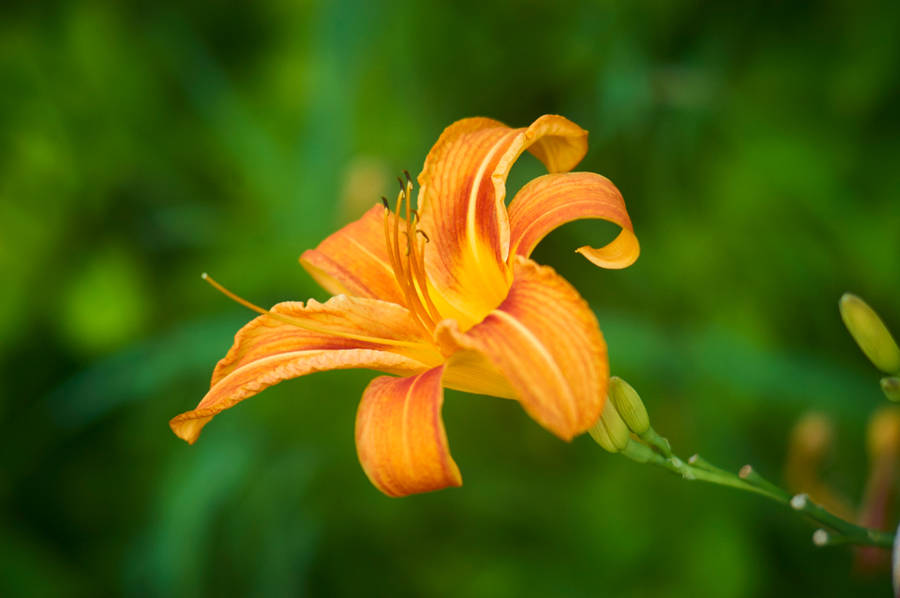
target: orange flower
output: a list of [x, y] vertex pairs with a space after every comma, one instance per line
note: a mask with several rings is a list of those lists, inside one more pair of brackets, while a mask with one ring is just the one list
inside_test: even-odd
[[[623, 227], [618, 237], [601, 249], [583, 247], [576, 250], [598, 266], [621, 269], [633, 263], [640, 251], [621, 194], [609, 180], [592, 172], [568, 173], [587, 152], [587, 132], [561, 116], [545, 115], [526, 128], [513, 129], [489, 118], [466, 118], [446, 128], [427, 157], [419, 181], [418, 212], [410, 207], [412, 183], [409, 179], [397, 199], [396, 214], [380, 204], [302, 255], [299, 261], [326, 290], [336, 295], [326, 302], [282, 302], [267, 311], [238, 300], [263, 314], [238, 331], [233, 347], [214, 369], [210, 390], [195, 409], [172, 418], [170, 425], [177, 435], [191, 444], [214, 415], [278, 382], [317, 371], [353, 368], [375, 369], [395, 376], [377, 376], [364, 391], [356, 422], [356, 444], [361, 465], [372, 483], [386, 495], [399, 496], [461, 485], [461, 475], [450, 453], [441, 414], [444, 387], [517, 400], [534, 420], [566, 441], [585, 431], [597, 420], [605, 401], [608, 378], [607, 348], [593, 313], [574, 288], [550, 268], [528, 259], [537, 243], [557, 226], [581, 218], [605, 219]], [[526, 149], [541, 160], [551, 173], [527, 183], [506, 208], [505, 182], [512, 164]]]

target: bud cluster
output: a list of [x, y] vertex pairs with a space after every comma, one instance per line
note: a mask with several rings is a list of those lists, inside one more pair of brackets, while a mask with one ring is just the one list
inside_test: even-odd
[[[647, 453], [637, 449], [639, 444], [646, 450], [644, 443], [656, 449], [667, 457], [671, 455], [671, 450], [667, 441], [656, 433], [650, 424], [648, 413], [639, 395], [634, 388], [621, 378], [613, 376], [609, 383], [608, 399], [599, 419], [589, 431], [590, 435], [602, 448], [612, 453], [623, 452], [633, 458]], [[637, 437], [642, 443], [635, 440], [632, 435]]]

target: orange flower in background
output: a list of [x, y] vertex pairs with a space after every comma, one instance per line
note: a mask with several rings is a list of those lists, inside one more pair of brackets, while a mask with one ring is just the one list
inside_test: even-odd
[[[267, 311], [237, 299], [262, 314], [238, 331], [233, 346], [214, 369], [210, 390], [195, 409], [174, 417], [169, 424], [177, 435], [191, 444], [214, 415], [280, 381], [323, 370], [358, 368], [378, 370], [393, 375], [376, 377], [365, 390], [356, 417], [356, 444], [361, 465], [374, 486], [392, 497], [462, 485], [460, 471], [451, 456], [441, 415], [444, 387], [517, 400], [534, 420], [566, 441], [588, 429], [600, 415], [609, 378], [606, 346], [594, 315], [575, 289], [552, 269], [528, 259], [536, 244], [559, 225], [581, 218], [605, 219], [623, 227], [619, 235], [603, 248], [582, 247], [577, 251], [602, 268], [624, 268], [635, 261], [640, 251], [621, 194], [608, 179], [590, 172], [569, 173], [587, 152], [587, 132], [563, 117], [547, 114], [526, 128], [514, 129], [487, 118], [463, 119], [446, 128], [432, 149], [419, 176], [418, 211], [411, 208], [412, 183], [409, 179], [398, 197], [395, 213], [379, 204], [301, 256], [300, 262], [333, 297], [325, 302], [282, 302]], [[505, 182], [512, 164], [526, 149], [542, 161], [550, 173], [525, 184], [507, 208]]]

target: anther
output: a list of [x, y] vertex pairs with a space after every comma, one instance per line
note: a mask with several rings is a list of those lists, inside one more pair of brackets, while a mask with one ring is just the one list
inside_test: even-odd
[[381, 197], [381, 201], [385, 208], [389, 211], [390, 211], [390, 208], [388, 200], [383, 196]]
[[430, 239], [429, 237], [424, 231], [420, 229], [416, 229], [416, 232], [424, 237], [426, 243], [430, 243]]
[[408, 170], [404, 169], [403, 172], [405, 176], [408, 183], [412, 184], [412, 181], [413, 183], [410, 173], [409, 174]]

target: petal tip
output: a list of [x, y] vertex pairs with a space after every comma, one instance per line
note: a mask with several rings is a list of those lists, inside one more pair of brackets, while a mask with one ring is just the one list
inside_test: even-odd
[[541, 160], [550, 172], [567, 172], [576, 166], [586, 154], [588, 149], [588, 131], [578, 125], [564, 116], [551, 114], [538, 117], [525, 131], [525, 137], [530, 141], [536, 141], [528, 150]]
[[212, 418], [212, 416], [202, 417], [193, 417], [188, 412], [172, 418], [169, 423], [171, 429], [175, 435], [189, 444], [193, 445], [199, 437], [201, 430]]
[[585, 245], [574, 251], [583, 256], [596, 266], [607, 269], [624, 269], [634, 264], [640, 256], [640, 245], [635, 235], [627, 229], [623, 229], [619, 236], [612, 243], [600, 249]]

